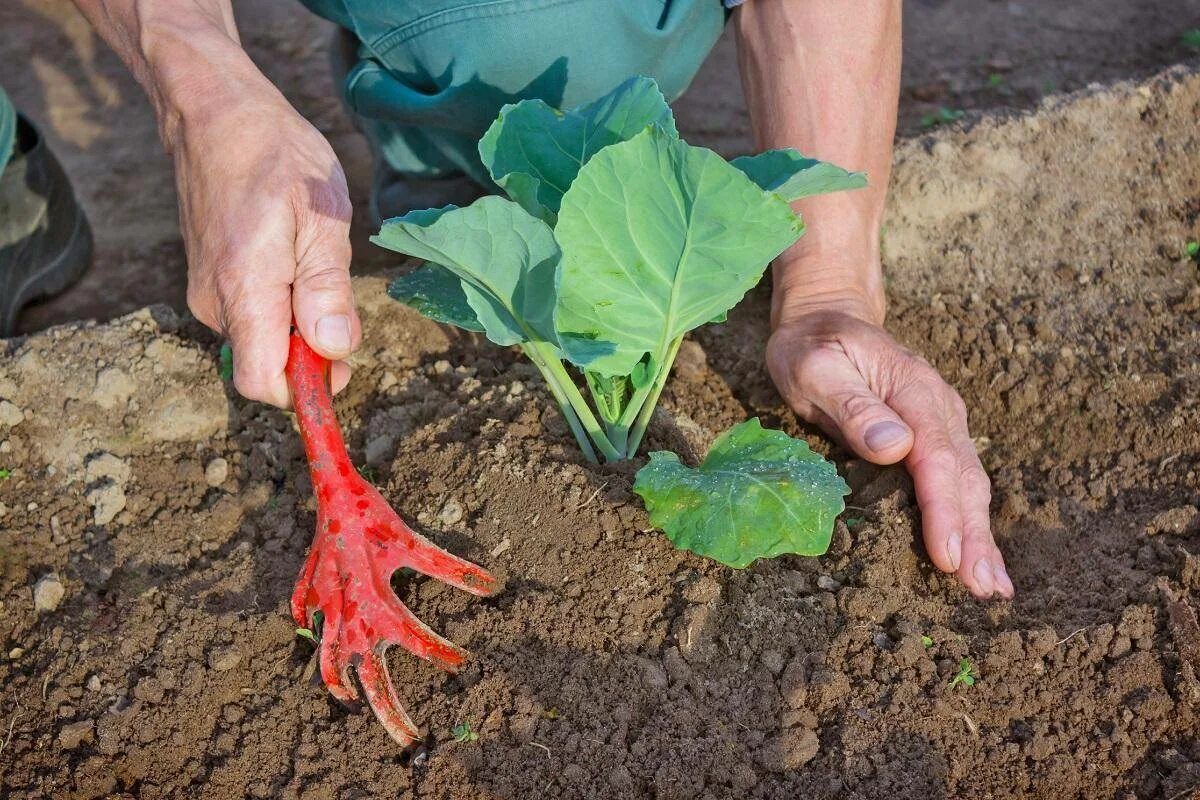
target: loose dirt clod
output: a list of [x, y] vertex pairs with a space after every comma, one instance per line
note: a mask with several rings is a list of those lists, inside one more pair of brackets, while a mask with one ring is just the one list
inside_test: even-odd
[[51, 612], [57, 609], [65, 595], [65, 588], [58, 576], [54, 573], [50, 573], [40, 578], [33, 587], [33, 595], [35, 610], [39, 612]]

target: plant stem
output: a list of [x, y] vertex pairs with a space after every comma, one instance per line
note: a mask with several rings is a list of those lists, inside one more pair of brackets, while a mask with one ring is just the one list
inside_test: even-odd
[[555, 353], [547, 351], [548, 345], [538, 342], [528, 342], [522, 347], [542, 373], [582, 448], [593, 462], [597, 464], [594, 452], [583, 434], [584, 429], [608, 462], [620, 460], [623, 456], [612, 444]]
[[630, 432], [625, 451], [625, 458], [631, 458], [635, 456], [655, 408], [660, 397], [684, 337], [682, 335], [671, 341], [661, 367], [652, 384], [650, 393], [639, 411], [635, 422]]

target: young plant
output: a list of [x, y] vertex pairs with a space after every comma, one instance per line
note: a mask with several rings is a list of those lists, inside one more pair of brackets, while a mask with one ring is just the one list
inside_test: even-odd
[[[805, 227], [789, 202], [811, 195], [866, 186], [865, 176], [783, 149], [728, 161], [680, 139], [669, 107], [652, 79], [638, 76], [593, 103], [562, 113], [537, 100], [505, 106], [478, 146], [482, 162], [508, 197], [488, 196], [469, 206], [423, 210], [385, 221], [374, 243], [428, 262], [392, 283], [389, 293], [432, 319], [482, 333], [498, 346], [519, 346], [541, 373], [585, 456], [594, 463], [632, 458], [637, 452], [685, 334], [709, 322], [719, 322], [761, 278], [768, 264], [801, 236]], [[847, 490], [830, 465], [781, 433], [765, 431], [753, 420], [725, 434], [697, 471], [657, 453], [637, 483], [654, 520], [678, 543], [738, 566], [781, 552], [823, 552]]]
[[924, 128], [931, 128], [945, 124], [950, 124], [959, 120], [965, 115], [965, 111], [958, 109], [950, 109], [942, 105], [935, 114], [925, 114], [920, 117], [920, 125]]
[[957, 685], [961, 683], [967, 686], [972, 686], [975, 684], [978, 674], [975, 667], [969, 659], [965, 658], [960, 660], [957, 673], [952, 678], [948, 685], [948, 689], [954, 689]]
[[1194, 240], [1188, 240], [1185, 245], [1185, 253], [1188, 258], [1195, 260], [1200, 260], [1200, 241]]
[[477, 733], [473, 731], [469, 722], [464, 722], [456, 725], [451, 729], [451, 734], [456, 742], [461, 743], [468, 743], [477, 741], [479, 737]]

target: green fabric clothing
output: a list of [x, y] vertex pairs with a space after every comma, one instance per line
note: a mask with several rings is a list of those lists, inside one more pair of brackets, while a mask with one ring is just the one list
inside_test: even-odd
[[654, 76], [670, 100], [684, 92], [722, 31], [727, 14], [720, 0], [301, 0], [309, 9], [349, 30], [359, 42], [357, 63], [351, 68], [342, 87], [345, 100], [376, 150], [396, 171], [409, 176], [436, 177], [464, 172], [485, 185], [490, 184], [479, 160], [476, 144], [504, 104], [535, 97], [557, 107], [570, 107], [602, 95], [633, 74]]
[[0, 170], [8, 163], [14, 148], [17, 116], [15, 109], [2, 87], [0, 87]]

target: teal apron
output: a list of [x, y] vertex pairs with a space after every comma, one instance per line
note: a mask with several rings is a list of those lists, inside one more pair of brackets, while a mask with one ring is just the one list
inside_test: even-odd
[[342, 86], [345, 100], [377, 152], [400, 174], [433, 177], [465, 173], [487, 185], [475, 146], [503, 104], [537, 97], [557, 107], [569, 107], [599, 97], [633, 74], [653, 76], [671, 100], [685, 90], [722, 31], [727, 14], [720, 0], [301, 0], [309, 9], [350, 31], [358, 42], [357, 58]]

